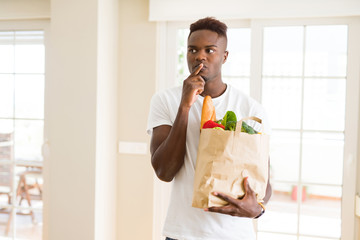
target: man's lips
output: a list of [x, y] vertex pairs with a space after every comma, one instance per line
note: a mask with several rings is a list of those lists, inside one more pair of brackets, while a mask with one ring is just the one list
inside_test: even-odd
[[[207, 68], [204, 64], [203, 66], [200, 71], [200, 72]], [[196, 69], [200, 64], [197, 64], [199, 65], [197, 65], [192, 69]]]

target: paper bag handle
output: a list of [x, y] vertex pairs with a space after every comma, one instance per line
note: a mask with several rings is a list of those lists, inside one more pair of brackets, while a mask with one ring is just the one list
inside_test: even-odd
[[237, 126], [235, 131], [237, 132], [241, 132], [241, 130], [242, 122], [246, 120], [253, 120], [261, 124], [261, 130], [263, 130], [262, 120], [261, 119], [254, 116], [249, 116], [251, 117], [246, 117], [241, 119], [241, 120], [237, 122]]

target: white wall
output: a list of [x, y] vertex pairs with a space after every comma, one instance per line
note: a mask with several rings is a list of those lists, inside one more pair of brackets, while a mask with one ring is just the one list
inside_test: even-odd
[[[120, 141], [149, 143], [149, 136], [145, 133], [150, 99], [155, 91], [155, 87], [156, 31], [156, 24], [148, 22], [148, 0], [120, 0], [120, 23], [119, 60], [118, 67], [119, 71], [118, 102], [119, 126], [118, 133]], [[151, 167], [149, 149], [146, 154], [140, 155], [120, 154], [119, 158], [118, 173], [118, 219], [117, 223], [118, 235], [117, 239], [121, 240], [130, 239], [138, 240], [143, 239], [150, 240], [152, 236], [153, 208], [153, 171]]]
[[46, 136], [49, 140], [50, 146], [50, 155], [48, 159], [48, 168], [44, 170], [50, 172], [50, 179], [44, 179], [49, 186], [48, 199], [44, 204], [49, 204], [47, 220], [43, 226], [48, 228], [48, 235], [43, 237], [50, 240], [77, 239], [95, 239], [95, 198], [96, 168], [96, 141], [97, 53], [97, 1], [90, 1], [52, 0], [51, 5], [51, 40], [46, 78], [46, 96], [45, 121], [48, 130]]
[[4, 19], [6, 20], [17, 19], [15, 20], [26, 19], [50, 19], [50, 0], [0, 0], [0, 20]]
[[73, 239], [99, 240], [116, 238], [116, 173], [117, 155], [116, 151], [117, 131], [117, 43], [117, 13], [116, 1], [108, 0], [80, 0], [76, 1], [68, 0], [51, 0], [51, 41], [49, 49], [47, 75], [45, 119], [47, 127], [46, 136], [49, 140], [50, 150], [50, 155], [47, 160], [48, 164], [46, 170], [51, 177], [45, 180], [48, 185], [48, 198], [44, 204], [48, 204], [44, 224], [44, 239], [56, 240]]
[[354, 16], [360, 14], [360, 1], [356, 0], [305, 0], [221, 0], [199, 0], [195, 1], [191, 0], [175, 0], [171, 1], [165, 0], [150, 0], [150, 14], [149, 19], [152, 21], [167, 21], [192, 20], [208, 16], [213, 16], [222, 19], [243, 19], [266, 18], [291, 18], [314, 17]]

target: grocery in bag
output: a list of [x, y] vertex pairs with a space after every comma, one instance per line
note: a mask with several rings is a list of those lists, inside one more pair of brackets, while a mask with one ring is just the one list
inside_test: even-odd
[[[248, 176], [248, 181], [251, 188], [257, 195], [258, 202], [262, 202], [265, 195], [268, 181], [269, 141], [269, 135], [265, 134], [261, 131], [255, 131], [246, 121], [250, 120], [255, 121], [262, 125], [262, 120], [256, 117], [251, 116], [237, 121], [235, 113], [231, 111], [227, 112], [223, 119], [219, 120], [213, 118], [215, 109], [212, 106], [211, 97], [207, 96], [204, 99], [201, 127], [201, 131], [196, 162], [192, 207], [205, 208], [216, 206], [223, 206], [228, 203], [213, 195], [212, 192], [221, 192], [236, 198], [241, 198], [244, 194], [243, 180]], [[202, 119], [204, 117], [209, 119]]]

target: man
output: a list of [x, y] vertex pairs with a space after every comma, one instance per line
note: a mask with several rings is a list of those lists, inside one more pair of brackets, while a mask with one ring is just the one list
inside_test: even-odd
[[[188, 240], [248, 240], [256, 239], [251, 219], [260, 215], [264, 211], [256, 200], [256, 196], [245, 179], [244, 184], [246, 195], [241, 199], [236, 199], [221, 193], [212, 193], [216, 196], [228, 202], [225, 207], [214, 207], [204, 210], [191, 207], [196, 156], [200, 133], [200, 125], [203, 96], [210, 95], [216, 110], [217, 118], [224, 116], [227, 110], [231, 110], [235, 112], [239, 119], [249, 116], [257, 116], [263, 120], [265, 132], [270, 131], [265, 113], [259, 103], [222, 81], [221, 70], [222, 66], [226, 61], [228, 56], [227, 45], [227, 25], [213, 18], [205, 18], [191, 24], [188, 40], [187, 62], [190, 73], [189, 77], [183, 81], [183, 87], [175, 87], [157, 94], [152, 99], [148, 123], [148, 133], [152, 135], [150, 149], [152, 157], [151, 161], [155, 172], [159, 179], [168, 182], [173, 181], [170, 204], [163, 232], [167, 239]], [[265, 202], [270, 198], [271, 192], [270, 184], [268, 184]]]

